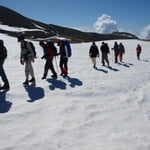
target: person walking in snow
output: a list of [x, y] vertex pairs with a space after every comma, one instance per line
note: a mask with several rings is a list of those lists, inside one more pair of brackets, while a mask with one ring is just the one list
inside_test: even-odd
[[119, 54], [118, 54], [120, 62], [122, 62], [123, 58], [123, 56], [125, 53], [125, 49], [123, 44], [121, 42], [119, 45]]
[[44, 73], [42, 79], [46, 79], [48, 72], [49, 68], [50, 69], [53, 75], [51, 77], [53, 78], [57, 78], [57, 74], [54, 68], [53, 63], [54, 52], [53, 49], [55, 47], [50, 46], [50, 44], [48, 45], [46, 44], [42, 41], [40, 41], [39, 44], [43, 49], [43, 56], [40, 58], [43, 59], [43, 57], [46, 61], [44, 68]]
[[119, 49], [118, 43], [115, 41], [114, 45], [112, 49], [113, 50], [114, 50], [115, 63], [118, 63], [118, 59]]
[[4, 62], [7, 57], [7, 50], [5, 46], [4, 47], [4, 43], [3, 40], [0, 40], [0, 74], [1, 78], [4, 83], [4, 85], [2, 86], [0, 86], [0, 90], [5, 89], [9, 89], [10, 88], [9, 83], [9, 82], [5, 73], [3, 66]]
[[141, 54], [142, 48], [140, 44], [138, 44], [136, 48], [137, 59], [140, 60], [140, 56]]
[[[25, 82], [23, 82], [23, 85], [27, 86], [29, 85], [29, 81], [30, 82], [34, 83], [35, 81], [34, 71], [32, 66], [32, 62], [34, 62], [34, 52], [31, 46], [30, 42], [26, 41], [25, 40], [24, 36], [20, 35], [22, 36], [18, 36], [18, 42], [20, 42], [21, 51], [20, 56], [20, 62], [23, 66], [25, 63]], [[30, 81], [29, 79], [29, 74], [31, 77]]]
[[59, 53], [58, 53], [60, 56], [60, 61], [59, 65], [61, 72], [61, 74], [60, 75], [64, 77], [67, 77], [68, 73], [68, 58], [67, 51], [65, 49], [65, 42], [64, 44], [63, 40], [59, 40], [57, 44], [59, 47]]
[[109, 52], [109, 48], [107, 43], [102, 42], [102, 44], [100, 48], [102, 56], [101, 61], [102, 59], [102, 65], [105, 66], [105, 61], [109, 67], [109, 61], [108, 56]]
[[89, 50], [89, 55], [91, 59], [93, 66], [93, 68], [96, 68], [96, 58], [99, 57], [99, 51], [97, 45], [96, 46], [95, 42], [93, 42]]

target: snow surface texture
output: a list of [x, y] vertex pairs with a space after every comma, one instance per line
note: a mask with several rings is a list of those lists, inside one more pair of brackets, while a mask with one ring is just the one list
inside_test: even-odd
[[[49, 76], [47, 80], [41, 80], [43, 73], [43, 67], [46, 60], [41, 60], [42, 50], [36, 41], [35, 43], [38, 57], [33, 65], [36, 77], [36, 85], [25, 88], [21, 84], [25, 80], [24, 71], [24, 66], [21, 65], [19, 60], [20, 52], [20, 46], [16, 39], [2, 34], [0, 34], [2, 40], [3, 39], [8, 50], [8, 57], [5, 63], [5, 70], [10, 82], [11, 87], [9, 91], [0, 93], [0, 150], [85, 150], [150, 150], [150, 43], [136, 40], [117, 40], [125, 45], [126, 52], [124, 56], [123, 63], [119, 64], [114, 64], [114, 58], [111, 51], [109, 56], [111, 68], [103, 67], [101, 64], [100, 57], [97, 61], [97, 69], [93, 68], [88, 52], [91, 45], [91, 43], [72, 44], [73, 54], [69, 61], [69, 78], [65, 79], [59, 76], [57, 80], [52, 79], [50, 78], [51, 72], [49, 72]], [[141, 44], [143, 49], [140, 62], [136, 59], [135, 46], [139, 43]], [[59, 57], [54, 60], [54, 65], [59, 75]], [[113, 47], [114, 41], [107, 41], [110, 48]], [[95, 42], [100, 48], [101, 42]]]

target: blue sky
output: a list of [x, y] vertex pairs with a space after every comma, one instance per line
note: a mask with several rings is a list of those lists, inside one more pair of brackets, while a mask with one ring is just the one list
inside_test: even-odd
[[100, 17], [104, 14], [105, 14], [111, 17], [111, 20], [115, 21], [116, 25], [119, 30], [121, 29], [124, 31], [129, 31], [138, 35], [143, 28], [149, 25], [150, 25], [150, 1], [148, 0], [0, 0], [0, 5], [5, 6], [18, 12], [27, 17], [50, 24], [54, 24], [62, 26], [70, 27], [80, 29], [86, 31], [95, 31], [93, 25], [97, 20]]

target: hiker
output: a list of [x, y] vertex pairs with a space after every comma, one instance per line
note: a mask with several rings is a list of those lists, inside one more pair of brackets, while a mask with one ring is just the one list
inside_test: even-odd
[[96, 57], [99, 57], [99, 51], [97, 46], [94, 41], [91, 46], [89, 51], [89, 55], [91, 59], [93, 66], [93, 68], [96, 68]]
[[107, 43], [102, 42], [102, 44], [100, 48], [102, 55], [102, 59], [101, 57], [102, 63], [102, 65], [105, 66], [105, 61], [109, 67], [109, 59], [108, 58], [109, 48]]
[[39, 44], [43, 49], [43, 56], [40, 58], [43, 59], [43, 57], [46, 61], [44, 68], [44, 72], [43, 75], [42, 80], [45, 79], [46, 79], [48, 72], [49, 68], [50, 69], [53, 75], [50, 77], [55, 78], [57, 78], [57, 74], [54, 68], [53, 64], [53, 60], [54, 54], [53, 47], [51, 47], [51, 46], [46, 44], [42, 41], [40, 41]]
[[[20, 56], [20, 62], [23, 66], [25, 63], [25, 82], [23, 82], [23, 85], [28, 86], [29, 84], [29, 82], [34, 83], [35, 83], [35, 79], [34, 72], [32, 65], [32, 62], [34, 62], [34, 52], [30, 43], [31, 42], [25, 41], [25, 37], [21, 35], [22, 36], [18, 36], [18, 42], [20, 42], [21, 51]], [[30, 81], [29, 79], [29, 74], [31, 77]]]
[[136, 48], [137, 59], [140, 60], [140, 56], [141, 54], [142, 48], [140, 44], [138, 44]]
[[119, 54], [118, 54], [120, 62], [122, 62], [123, 56], [125, 53], [125, 49], [123, 44], [121, 42], [119, 45]]
[[60, 60], [59, 67], [60, 65], [61, 74], [60, 75], [64, 77], [67, 77], [68, 73], [68, 61], [69, 55], [68, 57], [67, 53], [64, 41], [63, 40], [59, 40], [57, 44], [59, 47], [59, 53], [58, 53], [60, 56]]
[[115, 63], [118, 63], [118, 57], [119, 51], [119, 47], [117, 42], [115, 42], [114, 45], [115, 46], [111, 49], [114, 50]]
[[4, 47], [4, 43], [3, 40], [0, 40], [0, 74], [1, 78], [4, 83], [4, 85], [2, 86], [0, 86], [1, 91], [2, 89], [6, 90], [4, 89], [9, 89], [10, 88], [9, 83], [9, 82], [5, 73], [3, 66], [4, 62], [7, 57], [7, 50], [5, 46]]

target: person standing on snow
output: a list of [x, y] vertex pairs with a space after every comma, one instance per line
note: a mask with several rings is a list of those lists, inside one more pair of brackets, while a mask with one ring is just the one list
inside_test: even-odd
[[64, 77], [67, 77], [68, 73], [68, 58], [67, 53], [65, 49], [65, 45], [63, 41], [64, 40], [59, 40], [61, 41], [57, 41], [59, 42], [57, 43], [59, 47], [60, 62], [59, 64], [61, 72], [61, 74], [60, 75]]
[[123, 44], [121, 42], [119, 45], [119, 54], [118, 54], [120, 62], [122, 62], [123, 56], [125, 53], [125, 49]]
[[51, 47], [51, 46], [46, 44], [42, 41], [40, 41], [39, 44], [43, 49], [43, 56], [40, 58], [43, 59], [43, 57], [46, 61], [44, 68], [44, 73], [42, 79], [46, 79], [48, 72], [49, 68], [53, 74], [51, 77], [56, 78], [57, 78], [57, 74], [54, 68], [53, 63], [54, 52], [53, 49], [55, 47]]
[[[20, 56], [20, 62], [23, 66], [25, 63], [25, 82], [23, 82], [23, 85], [28, 86], [29, 84], [29, 82], [30, 82], [34, 83], [35, 81], [34, 71], [32, 66], [32, 62], [34, 62], [34, 53], [30, 43], [26, 41], [25, 40], [24, 36], [18, 36], [18, 42], [20, 42], [21, 51]], [[29, 75], [31, 75], [31, 79], [29, 80]]]
[[10, 88], [9, 83], [9, 82], [5, 73], [3, 66], [4, 62], [7, 57], [7, 50], [5, 46], [4, 47], [4, 43], [3, 40], [0, 40], [0, 75], [2, 79], [2, 80], [4, 83], [4, 85], [0, 87], [0, 90], [5, 89], [9, 89]]
[[91, 46], [89, 51], [89, 55], [91, 59], [93, 66], [93, 68], [96, 68], [96, 57], [99, 57], [99, 51], [97, 46], [94, 41]]
[[140, 56], [142, 49], [141, 45], [139, 43], [136, 48], [137, 59], [140, 60]]
[[114, 50], [115, 63], [118, 63], [118, 57], [119, 51], [119, 47], [117, 42], [115, 42], [114, 45], [115, 46], [111, 49]]
[[107, 43], [102, 42], [102, 44], [100, 48], [102, 55], [102, 59], [101, 57], [102, 61], [102, 65], [105, 66], [105, 61], [109, 67], [109, 59], [108, 58], [109, 48]]

